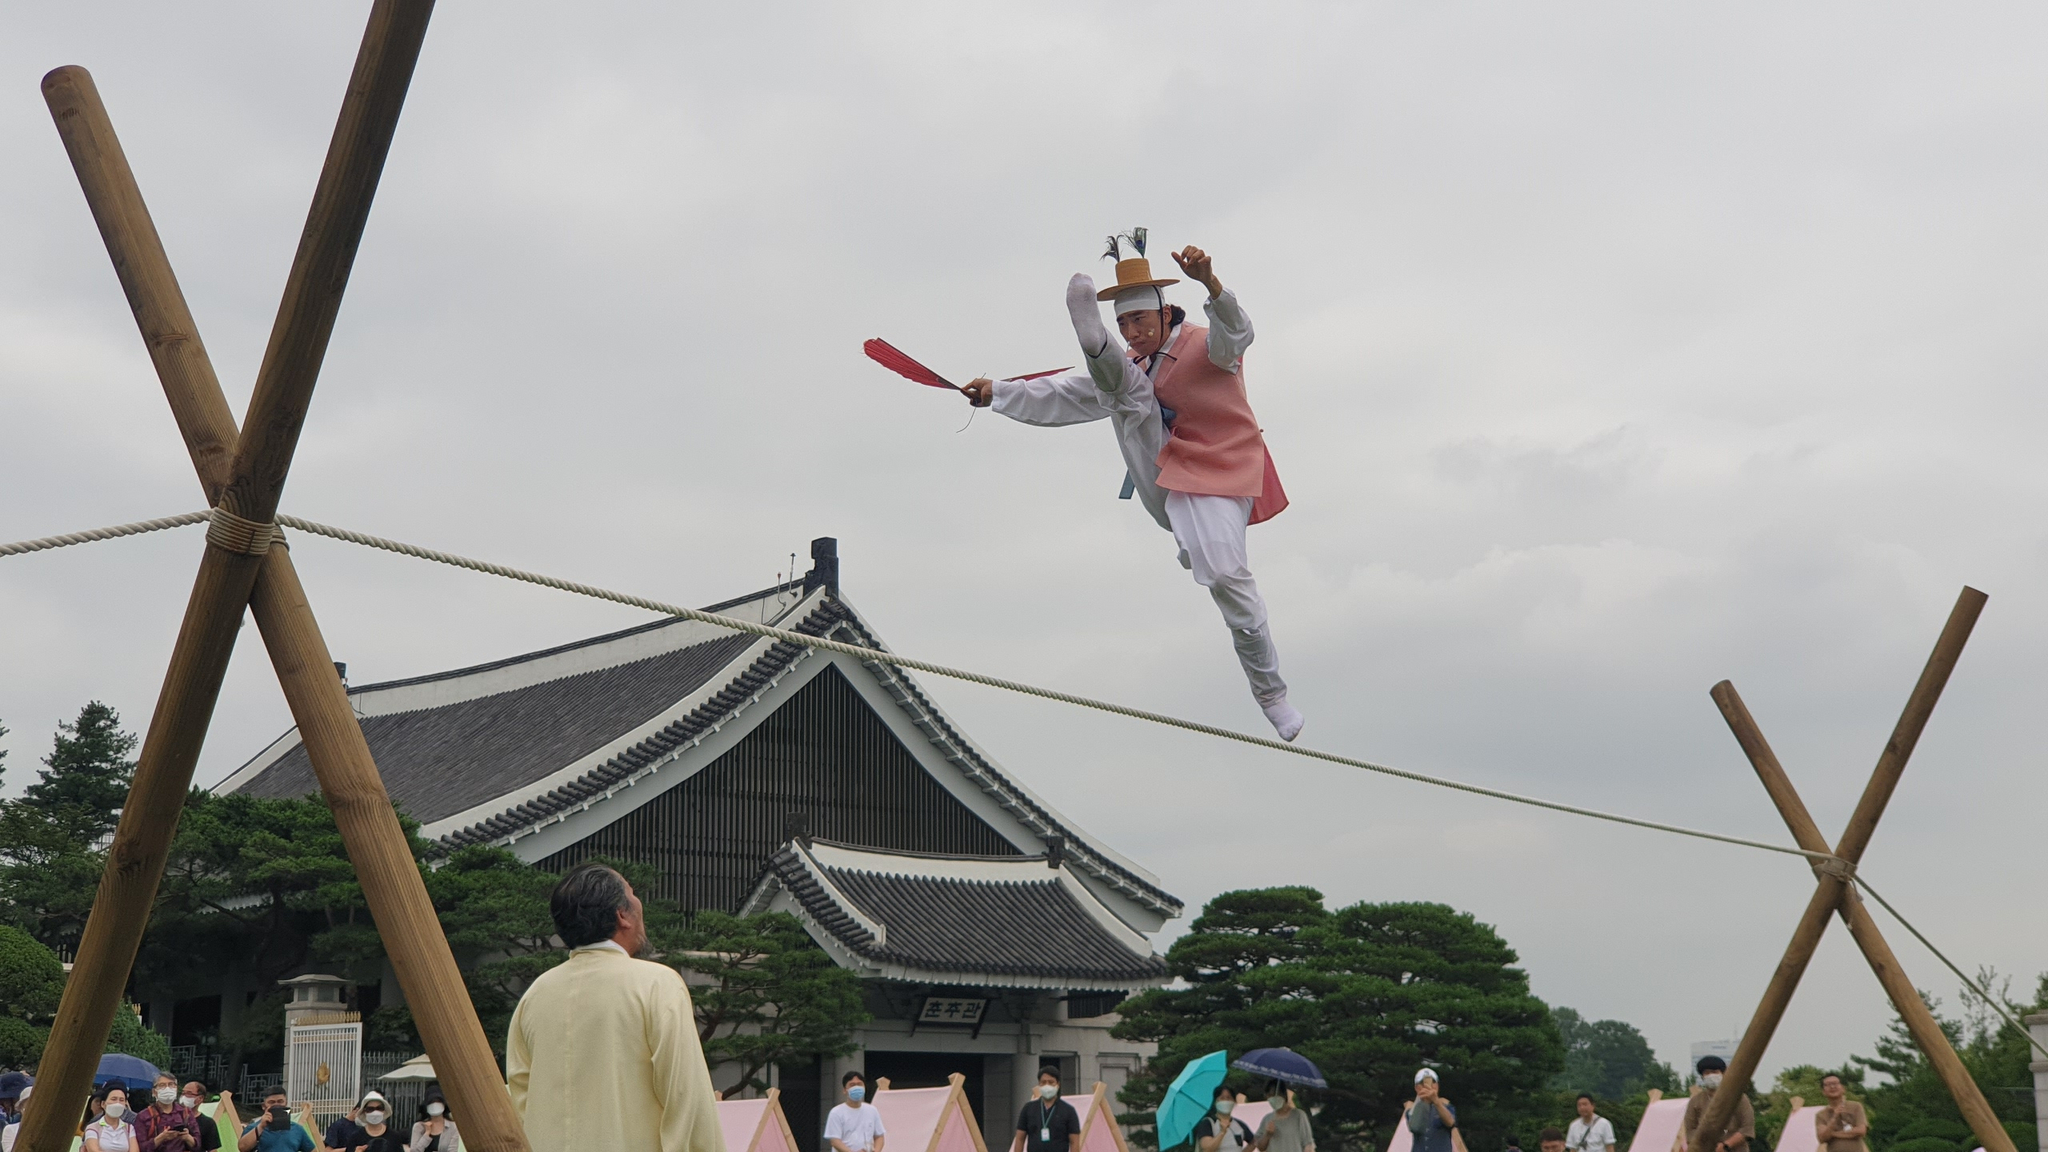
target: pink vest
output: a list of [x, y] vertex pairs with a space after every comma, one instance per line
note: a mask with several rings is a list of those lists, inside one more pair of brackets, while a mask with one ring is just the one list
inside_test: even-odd
[[1161, 353], [1167, 361], [1155, 378], [1155, 393], [1161, 405], [1176, 412], [1170, 438], [1157, 458], [1161, 488], [1192, 494], [1250, 497], [1254, 500], [1250, 523], [1259, 523], [1280, 513], [1289, 503], [1247, 398], [1241, 361], [1237, 374], [1216, 367], [1207, 354], [1207, 328], [1183, 323], [1180, 335], [1171, 348]]

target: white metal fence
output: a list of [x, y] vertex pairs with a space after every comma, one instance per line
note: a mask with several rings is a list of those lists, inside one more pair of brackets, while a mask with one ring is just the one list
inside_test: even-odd
[[286, 1092], [295, 1105], [302, 1100], [311, 1105], [313, 1114], [323, 1125], [354, 1107], [362, 1091], [362, 1053], [363, 1025], [358, 1022], [292, 1026], [288, 1030], [285, 1069]]

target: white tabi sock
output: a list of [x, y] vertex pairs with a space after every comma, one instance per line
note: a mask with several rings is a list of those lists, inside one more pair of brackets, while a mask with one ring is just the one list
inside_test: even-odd
[[1100, 315], [1100, 304], [1096, 297], [1096, 290], [1092, 277], [1077, 273], [1070, 279], [1066, 296], [1071, 319], [1082, 351], [1091, 359], [1102, 356], [1109, 348], [1109, 335]]
[[1275, 700], [1262, 704], [1262, 710], [1275, 729], [1280, 739], [1290, 743], [1294, 741], [1302, 729], [1305, 722], [1301, 713], [1290, 705], [1284, 695]]

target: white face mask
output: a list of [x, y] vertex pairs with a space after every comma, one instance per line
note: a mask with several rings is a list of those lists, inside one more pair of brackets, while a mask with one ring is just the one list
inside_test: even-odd
[[426, 1107], [427, 1114], [431, 1117], [438, 1117], [444, 1114], [445, 1110], [444, 1104], [436, 1103], [429, 1103]]
[[157, 1102], [164, 1105], [171, 1105], [177, 1098], [176, 1090], [167, 1086], [155, 1090], [154, 1097]]
[[1229, 1099], [1223, 1099], [1217, 1101], [1214, 1106], [1215, 1110], [1219, 1115], [1228, 1116], [1234, 1108], [1234, 1101]]
[[1267, 1098], [1267, 1103], [1272, 1110], [1278, 1111], [1284, 1108], [1286, 1101], [1284, 1097], [1277, 1095], [1272, 1095]]
[[1043, 1099], [1048, 1100], [1055, 1098], [1058, 1094], [1059, 1089], [1056, 1085], [1046, 1084], [1039, 1086], [1038, 1091], [1039, 1096]]
[[1710, 1089], [1718, 1088], [1722, 1081], [1723, 1074], [1718, 1072], [1712, 1072], [1702, 1075], [1700, 1079], [1703, 1086]]
[[196, 1097], [189, 1095], [178, 1097], [178, 1103], [187, 1109], [196, 1108], [199, 1102]]
[[386, 1114], [380, 1110], [371, 1110], [364, 1113], [364, 1120], [366, 1124], [373, 1126], [383, 1124], [386, 1118]]
[[108, 1102], [105, 1107], [105, 1115], [107, 1119], [114, 1121], [120, 1120], [126, 1112], [126, 1105], [120, 1102]]

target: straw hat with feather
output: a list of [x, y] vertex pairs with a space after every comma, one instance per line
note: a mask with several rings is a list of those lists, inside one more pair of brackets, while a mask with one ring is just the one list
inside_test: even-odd
[[1178, 283], [1180, 278], [1154, 278], [1147, 258], [1120, 259], [1116, 265], [1117, 283], [1099, 291], [1097, 297], [1101, 301], [1107, 301], [1132, 288], [1151, 287], [1162, 287]]
[[[1104, 258], [1116, 258], [1117, 281], [1114, 285], [1100, 290], [1097, 295], [1098, 301], [1108, 301], [1123, 293], [1135, 288], [1159, 288], [1178, 283], [1178, 278], [1155, 278], [1145, 255], [1147, 230], [1139, 226], [1129, 232], [1109, 236]], [[1121, 258], [1121, 245], [1126, 241], [1139, 255], [1129, 259]]]

